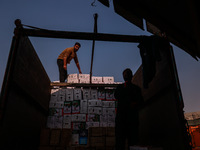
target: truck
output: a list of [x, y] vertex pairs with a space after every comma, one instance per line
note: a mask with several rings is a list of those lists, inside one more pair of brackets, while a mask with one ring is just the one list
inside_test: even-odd
[[[39, 149], [41, 141], [41, 135], [43, 129], [47, 129], [47, 119], [49, 112], [49, 105], [51, 94], [51, 90], [53, 86], [65, 87], [73, 87], [104, 88], [109, 87], [116, 88], [117, 84], [94, 84], [90, 83], [80, 84], [56, 83], [51, 82], [28, 36], [56, 38], [68, 38], [92, 40], [131, 42], [140, 42], [145, 36], [134, 36], [118, 35], [95, 33], [74, 32], [30, 29], [24, 28], [19, 20], [15, 21], [16, 26], [11, 46], [0, 97], [0, 149], [3, 150], [11, 149], [20, 150], [35, 150]], [[164, 150], [175, 150], [179, 149], [184, 150], [192, 150], [191, 141], [186, 120], [184, 117], [184, 103], [182, 98], [174, 56], [172, 46], [168, 48], [164, 48], [160, 50], [161, 61], [156, 62], [155, 66], [156, 72], [148, 86], [148, 88], [144, 88], [144, 70], [143, 65], [140, 66], [134, 75], [132, 82], [141, 87], [144, 100], [143, 106], [139, 113], [140, 126], [139, 129], [139, 135], [140, 145], [150, 149], [154, 147], [160, 148]], [[70, 149], [99, 149], [101, 148], [88, 145], [84, 147], [67, 147]], [[100, 149], [109, 149], [105, 146]], [[67, 149], [66, 147], [62, 149]]]

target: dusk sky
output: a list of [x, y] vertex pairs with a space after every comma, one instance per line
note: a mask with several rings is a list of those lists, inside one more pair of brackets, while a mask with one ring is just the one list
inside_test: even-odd
[[[94, 14], [98, 12], [98, 33], [104, 33], [128, 35], [152, 35], [146, 31], [143, 31], [114, 12], [112, 2], [109, 8], [106, 7], [96, 0], [58, 0], [60, 1], [52, 0], [16, 0], [0, 0], [0, 17], [1, 21], [0, 36], [0, 87], [2, 85], [6, 66], [12, 40], [14, 28], [15, 28], [14, 21], [19, 18], [23, 24], [51, 30], [83, 32], [93, 32], [94, 24]], [[122, 71], [126, 68], [131, 68], [134, 73], [141, 64], [141, 59], [138, 47], [138, 43], [104, 42], [96, 41], [95, 47], [93, 67], [93, 76], [114, 76], [115, 82], [123, 82]], [[83, 40], [65, 39], [30, 37], [32, 43], [51, 81], [56, 81], [59, 79], [58, 68], [56, 62], [57, 57], [65, 48], [73, 46], [76, 41], [80, 42], [82, 46], [78, 52], [78, 56], [81, 69], [83, 74], [89, 74], [90, 68], [92, 49], [92, 41]], [[184, 111], [187, 112], [191, 112], [200, 111], [200, 62], [193, 58], [181, 49], [173, 45], [172, 44], [174, 50], [175, 58], [185, 106]], [[79, 73], [73, 61], [68, 67], [68, 74]], [[94, 2], [93, 6], [90, 4]]]

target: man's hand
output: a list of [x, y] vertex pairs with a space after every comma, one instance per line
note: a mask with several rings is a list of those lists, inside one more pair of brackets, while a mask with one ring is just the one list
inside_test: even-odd
[[63, 67], [66, 71], [67, 69], [67, 65], [64, 65]]

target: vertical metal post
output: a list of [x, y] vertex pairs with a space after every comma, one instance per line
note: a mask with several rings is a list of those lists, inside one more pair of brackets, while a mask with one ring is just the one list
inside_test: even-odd
[[98, 13], [94, 14], [94, 33], [93, 40], [92, 51], [91, 62], [90, 75], [90, 85], [92, 82], [92, 74], [93, 62], [94, 52], [95, 42], [97, 31], [97, 22], [98, 14], [96, 14]]

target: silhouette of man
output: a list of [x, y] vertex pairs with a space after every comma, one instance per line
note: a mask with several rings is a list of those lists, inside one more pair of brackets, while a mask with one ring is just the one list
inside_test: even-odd
[[139, 108], [143, 101], [143, 98], [141, 93], [141, 89], [136, 85], [131, 82], [133, 76], [132, 71], [128, 68], [123, 71], [123, 77], [125, 82], [117, 87], [115, 93], [115, 97], [118, 101], [116, 119], [116, 124], [115, 128], [116, 136], [116, 150], [123, 150], [125, 149], [126, 139], [128, 140], [128, 146], [134, 145], [138, 144], [138, 140], [139, 136], [138, 134], [139, 120], [139, 114], [138, 112]]

